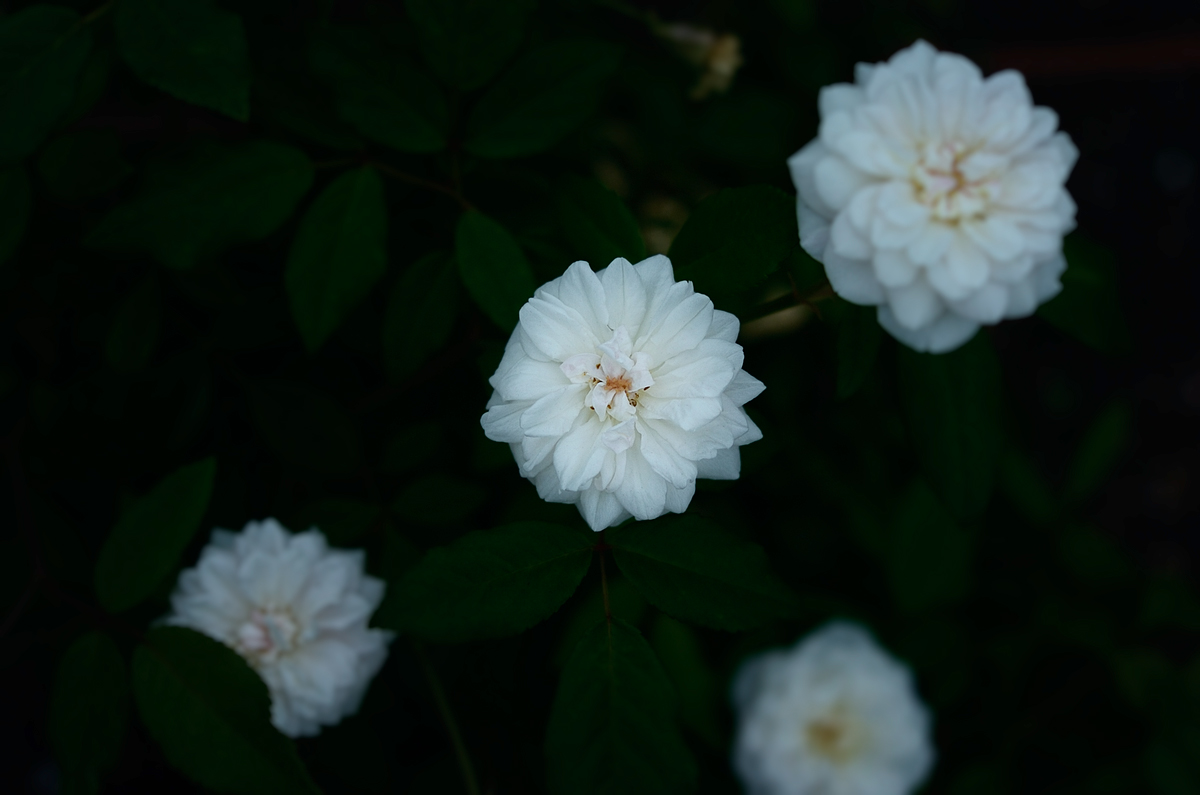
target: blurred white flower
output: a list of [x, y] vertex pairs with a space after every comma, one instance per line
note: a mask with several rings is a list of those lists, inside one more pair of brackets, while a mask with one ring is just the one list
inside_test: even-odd
[[835, 621], [812, 634], [789, 650], [763, 653], [744, 664], [734, 680], [733, 699], [739, 717], [734, 763], [750, 795], [908, 795], [922, 783], [933, 764], [929, 713], [917, 696], [909, 671], [879, 647], [866, 631], [855, 625]]
[[196, 567], [183, 571], [171, 599], [173, 611], [165, 622], [191, 628], [233, 647], [262, 676], [270, 692], [272, 723], [287, 736], [309, 736], [355, 712], [370, 681], [385, 661], [392, 633], [367, 627], [369, 618], [382, 599], [386, 584], [363, 573], [364, 553], [331, 549], [317, 529], [291, 535], [274, 519], [248, 523], [242, 533], [215, 530]]
[[797, 190], [801, 245], [823, 265], [835, 291], [853, 304], [878, 305], [878, 321], [892, 335], [917, 351], [945, 352], [964, 344], [982, 325], [1028, 315], [1062, 288], [1058, 278], [1067, 266], [1061, 252], [1062, 236], [1074, 227], [1075, 206], [1064, 186], [1078, 153], [1052, 110], [1034, 106], [1021, 74], [1004, 70], [985, 79], [976, 65], [960, 55], [939, 52], [922, 40], [878, 65], [857, 64], [855, 83], [823, 87], [819, 97], [820, 135], [788, 160]]
[[585, 262], [574, 262], [562, 276], [542, 286], [520, 311], [520, 319], [490, 384], [495, 388], [481, 421], [488, 439], [509, 443], [522, 474], [534, 482], [542, 499], [577, 505], [586, 522], [597, 532], [633, 516], [642, 521], [685, 510], [694, 494], [696, 478], [736, 479], [740, 472], [739, 446], [762, 437], [741, 406], [761, 392], [764, 385], [741, 370], [744, 355], [736, 340], [740, 322], [732, 314], [714, 309], [711, 299], [694, 291], [690, 282], [675, 282], [671, 262], [660, 254], [633, 265], [621, 258], [595, 274]]

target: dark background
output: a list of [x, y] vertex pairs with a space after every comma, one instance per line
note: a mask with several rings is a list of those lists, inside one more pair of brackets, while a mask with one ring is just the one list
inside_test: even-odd
[[[806, 621], [741, 635], [689, 629], [704, 658], [689, 727], [705, 793], [737, 791], [728, 762], [727, 680], [746, 652], [793, 641], [832, 614], [859, 618], [917, 671], [921, 692], [935, 711], [939, 760], [926, 792], [1181, 793], [1200, 790], [1195, 737], [1200, 730], [1200, 605], [1195, 588], [1200, 549], [1200, 331], [1196, 180], [1200, 117], [1200, 15], [1194, 4], [1159, 2], [668, 2], [637, 4], [661, 18], [738, 34], [745, 62], [729, 93], [696, 102], [686, 96], [697, 75], [630, 15], [603, 6], [543, 2], [529, 36], [547, 39], [586, 24], [629, 50], [597, 116], [567, 141], [530, 163], [478, 164], [464, 175], [464, 193], [516, 230], [544, 280], [567, 265], [526, 182], [557, 173], [593, 174], [622, 195], [652, 239], [678, 229], [690, 208], [717, 188], [767, 182], [792, 192], [783, 160], [814, 135], [818, 86], [850, 79], [855, 61], [880, 61], [918, 37], [973, 58], [988, 72], [1010, 66], [1024, 70], [1036, 102], [1054, 108], [1082, 154], [1069, 183], [1081, 234], [1116, 255], [1119, 303], [1132, 349], [1101, 354], [1037, 317], [988, 330], [1003, 366], [1007, 439], [1055, 495], [1066, 486], [1088, 428], [1109, 408], [1131, 420], [1102, 487], [1043, 523], [1030, 516], [1013, 477], [1003, 477], [986, 518], [973, 532], [971, 579], [956, 598], [926, 609], [900, 610], [875, 546], [914, 468], [893, 396], [895, 345], [885, 344], [876, 375], [852, 401], [836, 400], [830, 324], [816, 318], [783, 337], [747, 342], [746, 369], [769, 387], [751, 406], [767, 437], [746, 452], [741, 482], [702, 489], [692, 507], [766, 545], [779, 574], [815, 605]], [[123, 504], [180, 464], [215, 452], [221, 461], [210, 524], [234, 528], [272, 514], [286, 523], [319, 498], [335, 496], [390, 503], [422, 473], [450, 478], [463, 510], [450, 517], [396, 515], [362, 541], [378, 574], [421, 550], [510, 517], [574, 520], [574, 509], [541, 505], [500, 446], [483, 441], [477, 425], [503, 334], [463, 300], [450, 341], [413, 383], [389, 384], [378, 366], [372, 326], [384, 310], [381, 288], [316, 357], [306, 357], [290, 324], [279, 278], [286, 235], [233, 250], [219, 269], [162, 283], [168, 311], [150, 367], [132, 376], [106, 370], [100, 351], [114, 305], [152, 266], [80, 253], [77, 239], [129, 186], [90, 204], [69, 207], [40, 195], [28, 240], [0, 274], [3, 433], [18, 427], [28, 493], [67, 590], [88, 601], [91, 560]], [[552, 620], [516, 639], [431, 650], [485, 792], [542, 792], [541, 742], [565, 642], [597, 608], [598, 572], [594, 567], [581, 591]], [[319, 782], [330, 792], [456, 792], [462, 785], [419, 664], [401, 638], [359, 716], [300, 746]], [[0, 790], [55, 793], [58, 775], [45, 733], [46, 706], [56, 658], [91, 618], [60, 599], [37, 594], [0, 641]], [[320, 389], [349, 410], [371, 463], [360, 476], [322, 479], [295, 473], [272, 452], [242, 394], [244, 380], [268, 375]], [[129, 162], [199, 135], [234, 140], [275, 130], [238, 124], [137, 85], [116, 60], [101, 100], [75, 125], [114, 130]], [[391, 182], [393, 270], [446, 243], [454, 204]], [[106, 780], [110, 792], [188, 791], [134, 719], [120, 763]], [[316, 14], [306, 3], [223, 3], [244, 15], [256, 59]], [[663, 655], [676, 629], [616, 581], [615, 610], [638, 623]], [[14, 536], [0, 550], [0, 605], [17, 605], [28, 579], [28, 549]], [[403, 13], [399, 6], [340, 3], [333, 16], [346, 21]], [[237, 291], [244, 303], [211, 315], [198, 308], [204, 290]], [[19, 486], [0, 490], [0, 527], [17, 523]], [[851, 517], [846, 504], [861, 496], [877, 517]], [[162, 612], [164, 599], [125, 621], [146, 623]], [[413, 167], [445, 172], [436, 157]]]

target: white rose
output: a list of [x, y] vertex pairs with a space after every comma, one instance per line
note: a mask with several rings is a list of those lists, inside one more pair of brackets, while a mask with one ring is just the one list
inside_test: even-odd
[[711, 299], [694, 291], [690, 282], [675, 282], [669, 259], [657, 255], [634, 265], [621, 258], [595, 274], [585, 262], [573, 263], [562, 276], [542, 286], [523, 308], [497, 372], [489, 379], [494, 391], [481, 422], [488, 439], [509, 443], [522, 474], [535, 483], [540, 496], [548, 501], [575, 504], [591, 528], [598, 531], [632, 517], [643, 521], [686, 509], [694, 493], [696, 478], [736, 479], [741, 471], [738, 446], [758, 440], [762, 435], [741, 406], [761, 392], [764, 385], [741, 370], [744, 355], [736, 340], [740, 323], [732, 314], [714, 309]]
[[384, 596], [385, 583], [363, 573], [364, 553], [329, 549], [323, 535], [315, 529], [292, 535], [273, 519], [249, 523], [241, 533], [215, 530], [196, 567], [183, 571], [171, 599], [172, 611], [165, 623], [192, 628], [232, 647], [262, 676], [270, 692], [272, 723], [288, 736], [311, 736], [356, 711], [370, 681], [386, 659], [391, 633], [367, 627], [369, 618]]
[[1079, 154], [1051, 109], [1034, 106], [1021, 74], [1004, 70], [985, 79], [974, 64], [960, 55], [939, 52], [922, 40], [879, 65], [857, 64], [855, 83], [825, 86], [819, 96], [820, 135], [788, 160], [797, 190], [801, 246], [824, 265], [834, 291], [852, 303], [878, 306], [878, 321], [892, 335], [917, 351], [946, 352], [968, 341], [981, 325], [1028, 315], [1062, 288], [1058, 278], [1067, 266], [1061, 252], [1062, 236], [1074, 227], [1075, 204], [1063, 186]]
[[789, 650], [764, 653], [743, 664], [734, 681], [733, 696], [738, 717], [734, 764], [750, 795], [908, 795], [920, 785], [932, 766], [934, 754], [930, 739], [930, 716], [916, 694], [909, 671], [876, 645], [868, 633], [855, 625], [837, 622], [818, 630]]

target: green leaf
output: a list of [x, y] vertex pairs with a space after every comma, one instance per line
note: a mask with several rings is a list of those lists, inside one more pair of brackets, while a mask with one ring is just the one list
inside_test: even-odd
[[1077, 450], [1069, 470], [1063, 497], [1065, 502], [1077, 504], [1091, 496], [1103, 483], [1118, 461], [1128, 442], [1132, 424], [1130, 408], [1123, 400], [1116, 400], [1106, 406], [1088, 429]]
[[455, 233], [456, 256], [460, 274], [469, 293], [484, 312], [505, 331], [512, 331], [518, 320], [519, 310], [533, 294], [536, 286], [532, 268], [514, 238], [499, 223], [476, 211], [469, 211], [460, 217]]
[[387, 213], [382, 182], [377, 173], [368, 166], [343, 173], [319, 195], [304, 216], [289, 254], [285, 279], [293, 316], [309, 351], [316, 351], [349, 313], [366, 295], [386, 270]]
[[694, 791], [697, 774], [695, 763], [677, 728], [672, 687], [652, 649], [635, 628], [619, 620], [599, 621], [576, 647], [561, 677], [547, 729], [546, 746], [548, 788], [551, 795], [578, 795], [582, 793], [619, 793], [630, 795], [667, 795]]
[[59, 664], [50, 703], [49, 735], [63, 775], [64, 790], [97, 791], [99, 775], [117, 762], [124, 738], [129, 708], [129, 687], [124, 662], [115, 642], [106, 633], [91, 631], [81, 636], [70, 646]]
[[1062, 292], [1037, 310], [1037, 315], [1089, 346], [1109, 355], [1123, 355], [1132, 351], [1132, 342], [1120, 304], [1116, 257], [1112, 250], [1075, 232], [1064, 239], [1063, 250], [1068, 266], [1061, 278]]
[[456, 478], [438, 475], [432, 475], [413, 481], [403, 489], [392, 505], [392, 511], [406, 523], [445, 524], [464, 520], [485, 502], [487, 495], [486, 490], [474, 483]]
[[347, 477], [358, 473], [362, 465], [362, 444], [357, 426], [335, 401], [303, 384], [263, 379], [248, 386], [250, 405], [255, 422], [270, 448], [283, 464], [324, 476]]
[[391, 381], [397, 382], [414, 373], [433, 353], [441, 348], [454, 328], [458, 305], [458, 283], [456, 266], [450, 256], [443, 252], [434, 252], [413, 263], [396, 281], [389, 298], [383, 324], [383, 343], [385, 368]]
[[364, 144], [349, 126], [338, 118], [334, 110], [332, 91], [307, 73], [255, 73], [252, 92], [256, 121], [264, 120], [318, 144], [343, 151], [360, 150]]
[[663, 614], [659, 614], [651, 631], [651, 643], [663, 667], [674, 685], [679, 697], [681, 723], [715, 750], [724, 751], [727, 742], [720, 727], [719, 711], [720, 695], [715, 675], [704, 658], [704, 654], [694, 629]]
[[606, 267], [614, 258], [623, 257], [635, 263], [646, 257], [645, 246], [636, 219], [618, 196], [595, 180], [567, 176], [556, 194], [558, 220], [564, 236], [571, 247], [571, 255], [574, 259], [587, 261], [595, 268]]
[[953, 352], [937, 355], [914, 352], [905, 346], [900, 346], [898, 363], [901, 394], [914, 448], [929, 483], [952, 514], [960, 519], [976, 516], [984, 510], [990, 497], [995, 469], [1001, 450], [1000, 403], [1001, 380], [999, 366], [989, 340], [984, 334], [977, 334], [973, 340]]
[[639, 626], [647, 608], [647, 603], [638, 590], [625, 577], [615, 576], [609, 571], [606, 591], [601, 583], [596, 583], [584, 596], [573, 601], [573, 609], [560, 624], [561, 628], [552, 661], [556, 668], [560, 669], [564, 667], [580, 642], [590, 631], [601, 617], [606, 615], [606, 604], [611, 615], [635, 627]]
[[401, 151], [418, 153], [435, 152], [444, 148], [449, 116], [445, 98], [434, 84], [392, 49], [383, 46], [365, 29], [339, 27], [325, 28], [312, 40], [309, 55], [313, 71], [333, 88], [339, 115], [366, 137]]
[[535, 0], [507, 0], [501, 3], [490, 0], [407, 0], [406, 5], [409, 16], [415, 24], [422, 54], [438, 76], [449, 85], [464, 90], [476, 89], [486, 83], [511, 56], [521, 42], [525, 19], [535, 5]]
[[320, 793], [306, 772], [293, 744], [270, 724], [269, 692], [259, 675], [232, 649], [192, 630], [174, 627], [153, 628], [134, 652], [132, 667], [133, 689], [141, 718], [172, 764], [202, 786], [220, 792], [250, 795]]
[[115, 23], [117, 41], [124, 60], [141, 80], [187, 102], [213, 109], [240, 121], [249, 119], [250, 68], [242, 22], [238, 15], [222, 9], [210, 0], [122, 0], [117, 4]]
[[530, 155], [548, 148], [584, 121], [593, 111], [600, 98], [607, 78], [615, 71], [621, 60], [621, 48], [610, 43], [596, 40], [561, 40], [543, 46], [529, 53], [492, 86], [477, 104], [468, 121], [466, 147], [469, 152], [481, 157], [506, 158]]
[[797, 246], [798, 236], [794, 198], [773, 187], [760, 185], [722, 190], [706, 199], [694, 210], [673, 242], [669, 254], [678, 280], [692, 280], [697, 290], [710, 296], [724, 297], [756, 286], [777, 268]]
[[1100, 528], [1085, 523], [1071, 523], [1060, 529], [1058, 536], [1058, 547], [1066, 567], [1077, 580], [1085, 584], [1098, 587], [1117, 586], [1128, 582], [1132, 575], [1132, 569], [1124, 551]]
[[1045, 527], [1053, 522], [1059, 512], [1059, 506], [1050, 488], [1035, 463], [1017, 448], [1009, 445], [1001, 459], [999, 469], [999, 487], [1006, 498], [1013, 504], [1026, 520], [1037, 526]]
[[332, 498], [308, 504], [290, 516], [287, 526], [297, 533], [314, 527], [322, 532], [332, 546], [348, 546], [366, 534], [382, 516], [383, 510], [379, 505], [352, 499]]
[[846, 316], [838, 326], [837, 349], [838, 357], [837, 396], [844, 399], [852, 396], [865, 382], [874, 366], [882, 336], [874, 307], [849, 306]]
[[34, 150], [68, 109], [75, 94], [77, 78], [92, 46], [92, 35], [88, 26], [79, 24], [79, 16], [73, 11], [51, 5], [34, 5], [12, 14], [0, 17], [0, 120], [0, 165], [21, 159]]
[[900, 611], [915, 613], [956, 601], [964, 595], [969, 585], [973, 546], [972, 538], [966, 530], [957, 525], [926, 484], [918, 480], [904, 494], [894, 516], [887, 566], [893, 593]]
[[376, 624], [437, 641], [452, 642], [516, 634], [549, 617], [575, 590], [589, 568], [594, 540], [590, 534], [551, 524], [525, 522], [470, 533], [447, 547], [433, 549], [398, 582], [391, 585], [375, 620]]
[[29, 181], [22, 166], [14, 166], [0, 170], [0, 264], [4, 263], [17, 248], [25, 232], [31, 212], [31, 195]]
[[132, 167], [121, 157], [121, 139], [114, 130], [85, 130], [68, 133], [56, 139], [46, 147], [38, 161], [38, 170], [48, 191], [54, 198], [70, 203], [84, 201], [112, 190], [133, 172]]
[[208, 143], [193, 149], [186, 157], [175, 161], [160, 161], [150, 166], [141, 192], [136, 198], [113, 209], [83, 241], [90, 247], [118, 253], [148, 253], [170, 268], [189, 269], [202, 259], [219, 253], [229, 246], [266, 237], [286, 221], [312, 182], [312, 166], [306, 155], [291, 147], [260, 140], [230, 146]]
[[120, 303], [105, 342], [105, 358], [113, 368], [121, 372], [135, 372], [144, 368], [152, 356], [157, 340], [162, 310], [162, 302], [157, 275], [151, 272], [138, 282]]
[[96, 567], [96, 591], [102, 605], [112, 613], [133, 607], [149, 596], [175, 569], [184, 550], [200, 525], [210, 500], [216, 469], [216, 460], [210, 457], [179, 469], [167, 476], [123, 513], [101, 549]]
[[621, 570], [652, 604], [667, 613], [681, 619], [724, 630], [743, 630], [793, 615], [797, 608], [796, 596], [772, 573], [766, 554], [758, 545], [745, 541], [698, 517], [686, 516], [647, 523], [632, 523], [608, 530], [606, 539]]

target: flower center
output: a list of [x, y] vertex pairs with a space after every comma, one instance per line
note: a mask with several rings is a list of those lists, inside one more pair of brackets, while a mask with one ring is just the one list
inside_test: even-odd
[[583, 404], [602, 421], [611, 418], [619, 424], [635, 416], [639, 399], [655, 382], [649, 371], [650, 358], [645, 352], [633, 352], [630, 338], [626, 328], [622, 326], [615, 330], [612, 338], [598, 347], [596, 351], [574, 355], [563, 362], [560, 369], [575, 383], [589, 386]]
[[911, 181], [917, 200], [930, 208], [934, 219], [950, 223], [983, 217], [999, 185], [995, 163], [990, 163], [991, 159], [977, 150], [956, 142], [942, 142], [937, 144], [929, 143], [923, 147], [920, 158], [912, 170]]
[[839, 706], [831, 712], [810, 721], [805, 728], [805, 738], [810, 749], [815, 753], [838, 765], [844, 765], [857, 755], [865, 744], [866, 738], [861, 726], [847, 711], [844, 707]]
[[289, 610], [265, 610], [255, 609], [248, 618], [237, 630], [234, 647], [241, 654], [254, 666], [260, 664], [273, 662], [281, 655], [291, 651], [295, 647], [299, 632], [299, 628]]

